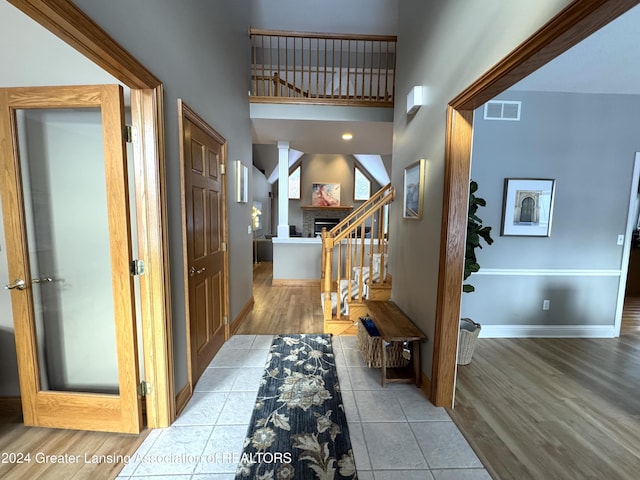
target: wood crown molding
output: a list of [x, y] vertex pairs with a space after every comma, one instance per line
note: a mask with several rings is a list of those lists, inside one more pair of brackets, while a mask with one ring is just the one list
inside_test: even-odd
[[460, 309], [462, 275], [467, 217], [468, 187], [470, 168], [473, 110], [491, 99], [638, 4], [640, 0], [575, 0], [508, 55], [451, 101], [447, 115], [445, 158], [445, 172], [441, 243], [431, 388], [431, 401], [438, 406], [453, 407], [457, 350], [457, 338]]
[[145, 89], [152, 89], [158, 87], [162, 82], [111, 37], [96, 23], [69, 0], [7, 0], [7, 1], [90, 59], [119, 80], [131, 88]]

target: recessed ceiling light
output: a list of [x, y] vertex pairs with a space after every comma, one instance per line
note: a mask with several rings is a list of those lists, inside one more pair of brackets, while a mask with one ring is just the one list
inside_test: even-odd
[[342, 138], [344, 140], [351, 140], [353, 137], [354, 136], [350, 133], [343, 133]]

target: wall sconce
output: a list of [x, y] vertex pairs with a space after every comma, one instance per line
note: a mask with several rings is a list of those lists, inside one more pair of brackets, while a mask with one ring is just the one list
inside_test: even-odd
[[425, 88], [422, 86], [414, 86], [411, 90], [407, 96], [407, 114], [414, 114], [421, 106], [425, 104]]

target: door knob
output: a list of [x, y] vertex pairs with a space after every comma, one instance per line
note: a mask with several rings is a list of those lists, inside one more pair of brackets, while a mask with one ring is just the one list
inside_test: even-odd
[[33, 284], [48, 283], [53, 281], [53, 278], [49, 277], [41, 277], [43, 278], [38, 278], [32, 279], [32, 282]]
[[189, 275], [192, 276], [203, 273], [206, 269], [206, 267], [201, 268], [196, 270], [195, 267], [191, 267], [189, 270]]
[[25, 281], [21, 279], [17, 279], [12, 283], [8, 285], [5, 285], [5, 289], [10, 290], [16, 289], [20, 290], [24, 290], [26, 287]]

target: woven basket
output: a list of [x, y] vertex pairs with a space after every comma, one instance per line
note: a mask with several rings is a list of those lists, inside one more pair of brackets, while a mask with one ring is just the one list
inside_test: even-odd
[[[357, 344], [363, 359], [369, 368], [382, 368], [382, 358], [380, 345], [382, 341], [382, 337], [371, 337], [362, 324], [362, 322], [358, 322], [357, 333]], [[387, 368], [403, 367], [408, 365], [409, 361], [403, 355], [403, 346], [402, 342], [392, 342], [386, 347], [387, 361]]]
[[458, 354], [457, 365], [466, 365], [470, 363], [477, 343], [477, 339], [481, 329], [481, 325], [472, 321], [470, 318], [461, 318], [460, 323], [458, 345]]

